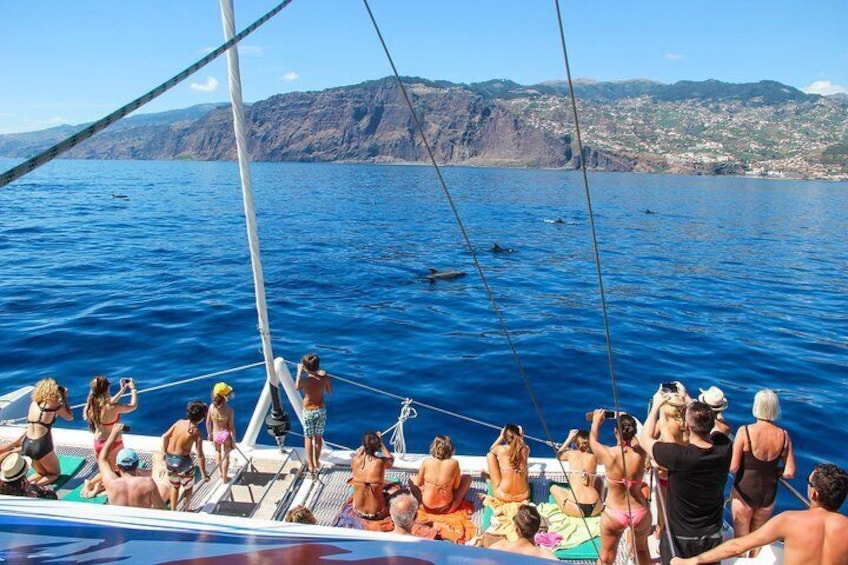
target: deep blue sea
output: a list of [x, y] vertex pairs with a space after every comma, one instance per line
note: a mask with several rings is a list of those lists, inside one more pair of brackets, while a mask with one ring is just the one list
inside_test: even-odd
[[[761, 386], [777, 389], [799, 462], [799, 489], [815, 461], [830, 461], [845, 466], [846, 402], [848, 398], [848, 185], [843, 183], [621, 174], [589, 174], [621, 407], [643, 417], [647, 401], [660, 382], [679, 378], [693, 391], [717, 384], [731, 400], [727, 416], [734, 427], [750, 421], [752, 396]], [[72, 402], [83, 403], [91, 376], [134, 376], [142, 389], [262, 360], [236, 163], [91, 161], [58, 160], [0, 191], [0, 389], [10, 389], [51, 375], [70, 387]], [[304, 352], [317, 352], [330, 373], [498, 426], [511, 421], [522, 424], [530, 435], [543, 436], [542, 427], [433, 170], [428, 167], [258, 163], [251, 166], [275, 355], [297, 361]], [[612, 389], [582, 177], [573, 172], [448, 167], [442, 170], [545, 417], [559, 442], [570, 428], [585, 426], [584, 413], [596, 407], [612, 408]], [[388, 428], [397, 418], [400, 402], [338, 381], [329, 406], [328, 440], [344, 445], [357, 446], [363, 430]], [[450, 433], [462, 452], [483, 452], [498, 432], [421, 407], [404, 428], [410, 451], [426, 451], [434, 433]], [[209, 397], [214, 380], [142, 394], [139, 410], [127, 419], [136, 433], [160, 434], [183, 413], [186, 400]], [[243, 431], [264, 377], [262, 367], [224, 378], [234, 386], [237, 426]], [[466, 278], [431, 283], [424, 278], [428, 267], [468, 271]], [[489, 250], [495, 242], [515, 252], [496, 255]], [[784, 495], [780, 506], [795, 505]]]

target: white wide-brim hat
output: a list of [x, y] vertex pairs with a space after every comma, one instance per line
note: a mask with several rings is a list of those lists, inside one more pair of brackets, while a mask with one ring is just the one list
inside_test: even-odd
[[698, 398], [699, 401], [708, 405], [713, 411], [720, 412], [725, 410], [728, 406], [728, 402], [722, 390], [712, 385], [708, 390], [700, 389], [701, 393]]

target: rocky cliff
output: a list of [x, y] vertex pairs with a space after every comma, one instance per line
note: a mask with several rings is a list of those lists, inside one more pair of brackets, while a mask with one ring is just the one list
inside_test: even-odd
[[[593, 169], [698, 174], [728, 174], [781, 172], [793, 176], [833, 176], [848, 172], [843, 149], [848, 139], [847, 103], [812, 95], [769, 81], [739, 86], [715, 81], [665, 85], [644, 80], [618, 83], [581, 82], [576, 85], [586, 164]], [[576, 147], [567, 88], [559, 82], [529, 87], [502, 80], [465, 85], [410, 78], [403, 79], [438, 164], [570, 168], [579, 167], [581, 158]], [[257, 161], [366, 162], [429, 162], [429, 157], [397, 84], [389, 78], [347, 87], [279, 95], [248, 106], [250, 155]], [[230, 114], [226, 106], [209, 105], [170, 113], [133, 117], [94, 137], [67, 155], [75, 158], [220, 160], [236, 158]], [[65, 134], [67, 127], [42, 132], [0, 136], [0, 156], [27, 157]]]

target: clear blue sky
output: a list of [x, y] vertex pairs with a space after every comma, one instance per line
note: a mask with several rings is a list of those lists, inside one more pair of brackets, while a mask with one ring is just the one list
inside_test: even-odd
[[[748, 82], [769, 79], [818, 93], [848, 92], [848, 0], [768, 1], [723, 0], [561, 1], [573, 77], [603, 80], [650, 79], [662, 82], [714, 79], [730, 82]], [[79, 124], [96, 119], [155, 86], [223, 41], [217, 0], [2, 0], [0, 23], [0, 133], [40, 129], [64, 123]], [[370, 0], [401, 74], [470, 83], [503, 77], [525, 85], [564, 78], [553, 0]], [[361, 0], [296, 0], [242, 44], [241, 67], [245, 101], [252, 102], [279, 93], [343, 86], [391, 74]], [[227, 100], [225, 62], [216, 62], [139, 112], [159, 111]], [[236, 0], [236, 26], [240, 29], [276, 4], [276, 0]]]

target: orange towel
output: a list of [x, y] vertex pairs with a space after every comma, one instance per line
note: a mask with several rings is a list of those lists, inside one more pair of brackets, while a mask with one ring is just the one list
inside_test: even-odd
[[474, 508], [473, 504], [469, 500], [464, 500], [460, 506], [455, 512], [444, 514], [439, 514], [427, 512], [423, 507], [419, 507], [416, 522], [429, 524], [432, 523], [432, 527], [438, 532], [442, 539], [448, 540], [454, 543], [463, 544], [476, 535], [476, 526], [471, 518]]

